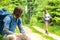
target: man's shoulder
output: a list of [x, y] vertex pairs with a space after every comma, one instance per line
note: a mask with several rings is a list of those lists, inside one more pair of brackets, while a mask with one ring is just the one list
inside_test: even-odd
[[8, 15], [3, 19], [5, 20], [6, 19], [11, 20], [12, 16], [13, 15]]
[[18, 20], [22, 20], [22, 18], [18, 18]]
[[18, 18], [18, 23], [21, 24], [22, 23], [22, 19], [20, 18]]
[[5, 22], [10, 21], [12, 19], [8, 16], [7, 16], [2, 20]]

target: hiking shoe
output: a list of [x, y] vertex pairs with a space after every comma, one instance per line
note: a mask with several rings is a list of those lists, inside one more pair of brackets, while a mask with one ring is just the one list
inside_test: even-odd
[[45, 33], [48, 34], [48, 31], [46, 29]]

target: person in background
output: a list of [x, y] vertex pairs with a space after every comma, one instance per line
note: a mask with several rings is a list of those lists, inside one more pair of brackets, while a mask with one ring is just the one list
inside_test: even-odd
[[[28, 40], [28, 36], [26, 35], [24, 30], [22, 26], [22, 22], [21, 17], [23, 11], [22, 8], [21, 8], [17, 6], [18, 7], [15, 7], [12, 15], [9, 15], [5, 17], [3, 21], [4, 21], [4, 26], [3, 30], [4, 38], [8, 39], [9, 40], [17, 40], [17, 38], [24, 38], [24, 40]], [[21, 33], [17, 34], [19, 33], [14, 33], [14, 31], [16, 28], [17, 25], [18, 27], [18, 28]]]
[[46, 27], [46, 29], [45, 33], [48, 34], [48, 28], [49, 22], [51, 17], [47, 10], [44, 10], [44, 15], [43, 16]]

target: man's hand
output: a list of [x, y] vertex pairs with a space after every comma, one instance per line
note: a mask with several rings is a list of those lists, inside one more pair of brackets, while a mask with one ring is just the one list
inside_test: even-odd
[[23, 34], [23, 38], [26, 40], [32, 40], [25, 34]]
[[30, 40], [30, 38], [25, 34], [14, 34], [18, 37], [23, 38], [26, 40]]
[[23, 34], [16, 34], [16, 33], [14, 34], [18, 37], [23, 38]]

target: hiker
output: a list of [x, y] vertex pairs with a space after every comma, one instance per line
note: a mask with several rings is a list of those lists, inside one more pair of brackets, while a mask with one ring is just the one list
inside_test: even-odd
[[[21, 17], [23, 10], [19, 7], [15, 7], [13, 13], [13, 14], [6, 16], [3, 21], [4, 21], [4, 25], [3, 32], [4, 37], [2, 38], [6, 38], [8, 40], [17, 40], [18, 38], [22, 38], [23, 39], [24, 37], [24, 40], [28, 40], [28, 36], [26, 35], [24, 30], [22, 26], [22, 22]], [[15, 28], [16, 30], [16, 25], [17, 25], [19, 30], [21, 33], [17, 34], [19, 33], [14, 33]]]
[[46, 27], [46, 29], [45, 33], [48, 34], [48, 28], [49, 22], [51, 17], [47, 10], [48, 9], [44, 10], [44, 15], [43, 16]]

